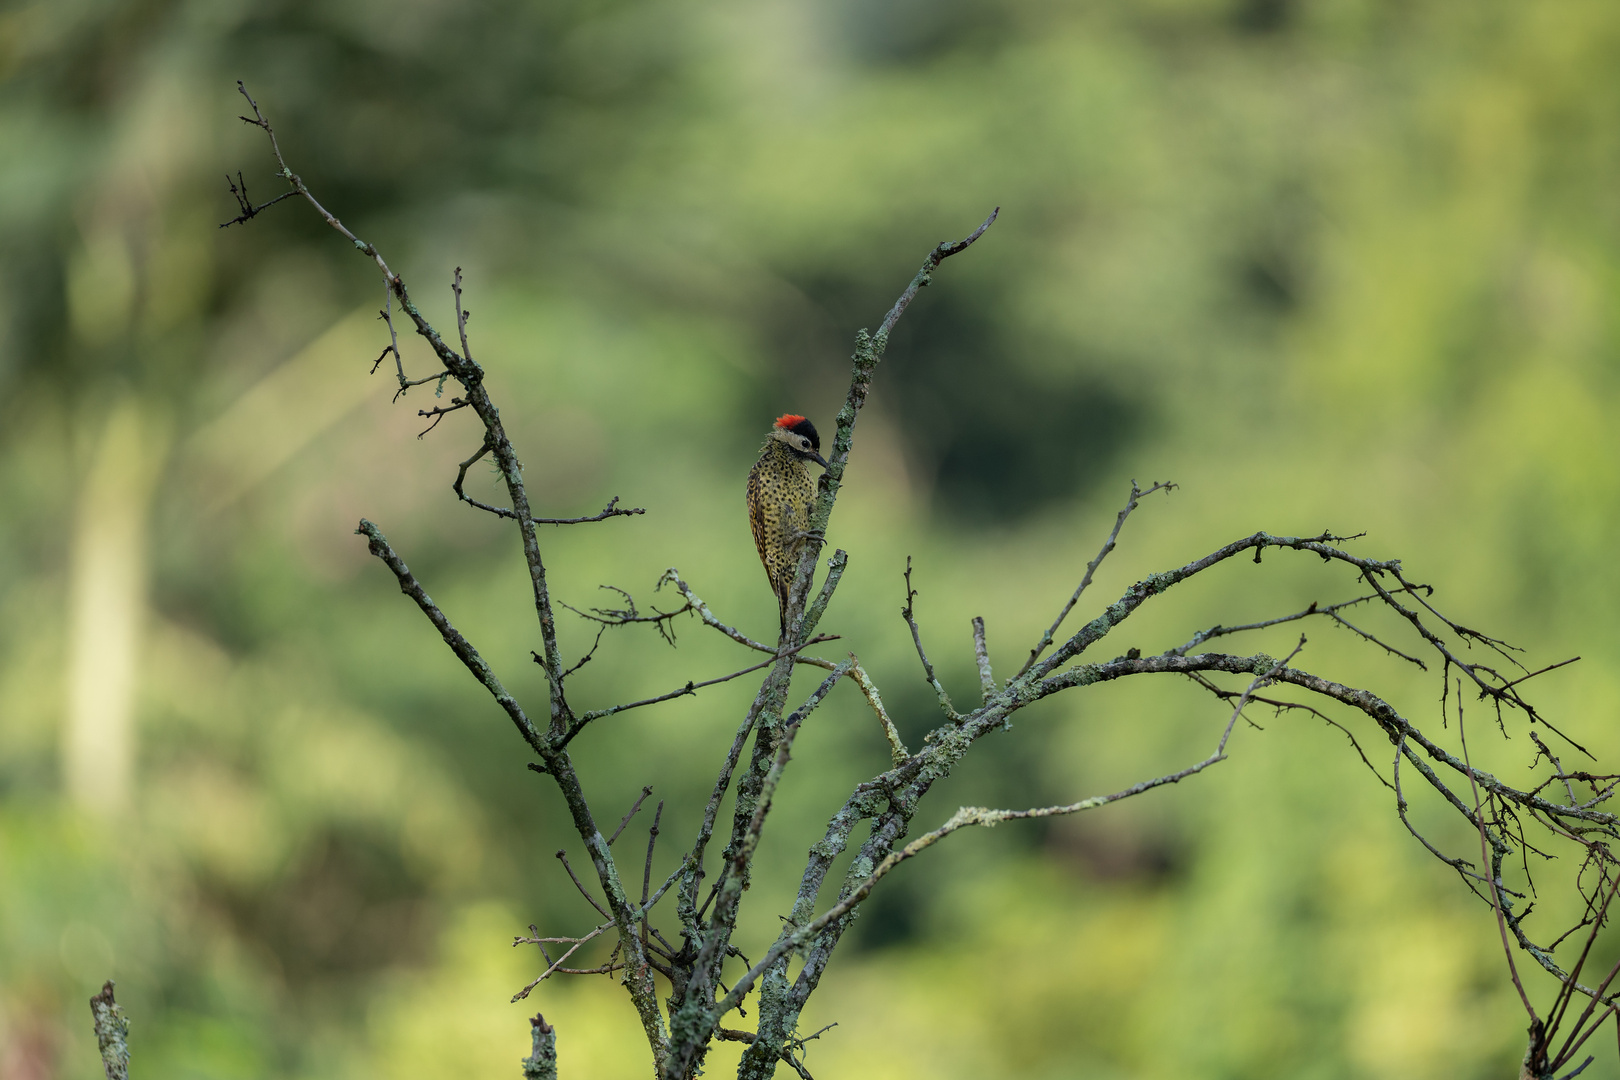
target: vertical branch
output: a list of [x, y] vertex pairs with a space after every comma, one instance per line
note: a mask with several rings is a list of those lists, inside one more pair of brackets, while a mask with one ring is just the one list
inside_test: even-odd
[[[934, 668], [925, 651], [920, 638], [920, 630], [914, 616], [914, 600], [918, 594], [911, 585], [912, 559], [908, 554], [904, 576], [906, 591], [906, 601], [901, 613], [910, 630], [916, 651], [923, 668], [926, 680], [934, 691], [942, 712], [953, 722], [961, 721], [962, 717], [955, 709], [948, 694], [936, 676]], [[981, 665], [981, 676], [984, 669]]]
[[[832, 449], [820, 480], [809, 527], [783, 617], [784, 632], [777, 648], [784, 652], [804, 642], [830, 599], [844, 561], [834, 556], [821, 595], [808, 613], [806, 606], [820, 550], [842, 482], [853, 443], [853, 429], [894, 326], [941, 261], [970, 247], [988, 228], [999, 214], [999, 207], [963, 241], [941, 243], [928, 254], [921, 269], [887, 313], [875, 336], [864, 329], [857, 334], [849, 389], [837, 417]], [[671, 1053], [666, 1072], [667, 1080], [689, 1080], [699, 1067], [717, 1019], [712, 1015], [714, 991], [736, 913], [736, 903], [716, 906], [699, 956], [671, 1024]], [[794, 665], [791, 655], [782, 657], [767, 676], [754, 706], [758, 729], [749, 767], [739, 781], [731, 835], [726, 852], [728, 862], [744, 847], [763, 781], [782, 729], [781, 715]], [[694, 909], [697, 866], [682, 891], [682, 909], [696, 913]], [[735, 883], [739, 893], [747, 884], [749, 866], [742, 864]]]
[[650, 875], [656, 841], [659, 834], [659, 826], [665, 803], [662, 799], [656, 808], [654, 819], [650, 829], [644, 866], [643, 885], [641, 900], [642, 917], [641, 922], [641, 941], [644, 948], [648, 945], [649, 925], [646, 911], [650, 892]]
[[985, 633], [985, 625], [982, 617], [976, 616], [972, 620], [972, 625], [976, 664], [978, 669], [981, 689], [981, 703], [987, 704], [995, 694], [997, 689], [988, 654]]
[[738, 729], [732, 745], [718, 775], [690, 856], [690, 864], [681, 885], [676, 914], [689, 941], [694, 941], [701, 935], [696, 896], [704, 875], [703, 860], [718, 812], [747, 739], [753, 730], [772, 685], [768, 680], [756, 696]]
[[557, 1080], [556, 1037], [554, 1027], [546, 1023], [542, 1015], [538, 1014], [530, 1020], [532, 1031], [532, 1054], [522, 1061], [524, 1080]]
[[714, 909], [692, 965], [692, 976], [685, 988], [685, 998], [671, 1019], [671, 1042], [667, 1078], [695, 1076], [722, 1014], [714, 1006], [714, 992], [735, 924], [741, 895], [747, 884], [748, 875], [776, 789], [790, 759], [792, 743], [802, 723], [849, 670], [854, 659], [840, 663], [801, 706], [787, 718], [768, 766], [751, 801], [748, 821], [742, 835], [728, 848], [713, 895]]
[[107, 1080], [128, 1080], [129, 1051], [127, 1042], [129, 1026], [127, 1018], [114, 999], [114, 982], [108, 979], [100, 992], [89, 1000], [100, 1053]]
[[[277, 173], [361, 253], [372, 259], [383, 274], [385, 282], [420, 335], [427, 342], [446, 370], [464, 386], [466, 403], [473, 408], [485, 426], [486, 443], [492, 452], [512, 500], [512, 509], [520, 531], [543, 643], [544, 663], [551, 699], [551, 729], [554, 734], [565, 731], [570, 718], [562, 690], [562, 665], [557, 646], [555, 620], [531, 508], [522, 476], [522, 467], [484, 385], [485, 372], [475, 361], [452, 350], [412, 301], [401, 277], [392, 271], [375, 246], [359, 238], [317, 200], [299, 176], [287, 166], [272, 128], [239, 80], [238, 89], [254, 111], [254, 118], [242, 118], [265, 131], [280, 169]], [[459, 279], [457, 275], [458, 325], [464, 330], [465, 321], [459, 310]]]
[[1512, 981], [1518, 993], [1533, 1030], [1540, 1027], [1542, 1023], [1529, 1000], [1519, 976], [1509, 943], [1501, 902], [1500, 858], [1492, 859], [1487, 851], [1487, 830], [1479, 793], [1468, 754], [1461, 697], [1461, 685], [1457, 702], [1458, 732], [1474, 803], [1483, 866], [1487, 867], [1489, 897], [1498, 926], [1502, 945]]
[[[558, 746], [574, 721], [563, 691], [563, 670], [546, 573], [537, 538], [537, 526], [522, 477], [522, 466], [484, 384], [485, 372], [467, 353], [465, 309], [461, 306], [459, 269], [453, 283], [463, 354], [453, 350], [414, 304], [401, 277], [392, 271], [375, 246], [357, 237], [317, 201], [299, 176], [286, 165], [271, 125], [239, 81], [238, 88], [254, 112], [243, 120], [265, 131], [282, 178], [320, 214], [326, 222], [380, 269], [387, 287], [419, 334], [430, 346], [447, 374], [464, 386], [463, 402], [474, 410], [485, 427], [484, 447], [493, 455], [512, 502], [510, 514], [519, 528], [543, 645], [541, 665], [546, 674], [550, 711], [549, 731], [542, 736], [465, 642], [458, 652], [507, 710], [556, 782], [602, 886], [625, 954], [625, 984], [635, 1005], [658, 1067], [662, 1068], [668, 1043], [645, 951], [637, 934], [637, 917], [620, 880], [608, 846], [596, 824], [568, 755]], [[434, 621], [454, 649], [459, 638], [441, 617]], [[482, 451], [463, 463], [457, 479], [458, 494], [467, 467], [482, 455]], [[382, 534], [362, 524], [376, 551]], [[390, 562], [407, 593], [408, 572]], [[431, 618], [430, 603], [422, 593], [415, 598]], [[411, 384], [402, 378], [401, 391]]]

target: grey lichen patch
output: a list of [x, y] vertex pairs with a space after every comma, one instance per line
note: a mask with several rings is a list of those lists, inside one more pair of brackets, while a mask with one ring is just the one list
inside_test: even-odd
[[810, 847], [808, 853], [813, 857], [830, 860], [837, 857], [844, 845], [834, 838], [824, 837], [823, 839]]
[[1164, 572], [1151, 575], [1142, 582], [1144, 590], [1148, 595], [1157, 595], [1176, 583], [1180, 580], [1180, 576], [1172, 572]]
[[530, 1056], [522, 1060], [523, 1074], [526, 1080], [557, 1080], [556, 1036], [555, 1028], [545, 1022], [543, 1015], [538, 1014], [530, 1020], [532, 1031], [532, 1051]]
[[1072, 670], [1070, 677], [1067, 681], [1076, 686], [1086, 686], [1097, 682], [1103, 677], [1103, 665], [1091, 664], [1078, 666]]
[[671, 1045], [689, 1044], [704, 1046], [719, 1021], [713, 1010], [689, 999], [687, 1004], [675, 1012], [670, 1019]]
[[849, 805], [860, 817], [873, 817], [881, 811], [885, 798], [881, 792], [873, 792], [858, 796], [852, 799]]
[[1007, 685], [1006, 692], [1019, 707], [1032, 704], [1040, 699], [1042, 695], [1038, 683], [1028, 679], [1017, 679]]
[[1257, 653], [1252, 658], [1252, 663], [1249, 669], [1253, 674], [1262, 676], [1270, 674], [1279, 665], [1275, 659], [1263, 653]]
[[95, 1030], [107, 1080], [127, 1080], [129, 1056], [128, 1042], [129, 1022], [114, 998], [114, 983], [109, 979], [99, 993], [90, 999]]

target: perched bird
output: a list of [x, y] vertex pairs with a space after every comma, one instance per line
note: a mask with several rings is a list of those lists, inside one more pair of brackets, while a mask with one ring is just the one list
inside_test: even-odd
[[797, 568], [799, 544], [809, 530], [815, 487], [805, 462], [814, 461], [825, 469], [828, 465], [819, 453], [819, 440], [815, 427], [807, 418], [789, 413], [777, 419], [748, 478], [746, 499], [753, 536], [762, 562], [778, 601], [783, 632], [789, 591]]

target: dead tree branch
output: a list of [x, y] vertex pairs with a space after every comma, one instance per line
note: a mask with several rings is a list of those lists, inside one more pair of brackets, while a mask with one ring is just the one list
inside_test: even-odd
[[[592, 867], [582, 878], [559, 851], [567, 875], [603, 921], [581, 936], [516, 938], [539, 949], [545, 969], [513, 998], [521, 999], [552, 974], [619, 974], [641, 1023], [660, 1080], [693, 1080], [716, 1038], [745, 1042], [739, 1080], [766, 1080], [782, 1062], [806, 1076], [798, 1021], [859, 906], [894, 869], [960, 829], [1081, 813], [1187, 780], [1226, 759], [1236, 727], [1250, 705], [1316, 718], [1340, 730], [1381, 783], [1357, 736], [1374, 731], [1394, 747], [1392, 786], [1404, 827], [1490, 905], [1531, 1025], [1536, 1080], [1565, 1066], [1617, 1004], [1609, 991], [1620, 965], [1595, 989], [1580, 984], [1579, 975], [1620, 880], [1611, 845], [1620, 841], [1620, 816], [1605, 808], [1620, 783], [1617, 775], [1568, 771], [1538, 734], [1543, 728], [1585, 754], [1581, 745], [1547, 721], [1524, 695], [1524, 684], [1571, 661], [1528, 670], [1513, 647], [1441, 613], [1429, 586], [1408, 578], [1400, 562], [1355, 556], [1344, 545], [1357, 537], [1250, 534], [1183, 565], [1141, 578], [1064, 638], [1059, 637], [1142, 499], [1170, 485], [1132, 486], [1106, 540], [1015, 675], [997, 683], [981, 618], [971, 624], [980, 698], [972, 711], [958, 712], [923, 647], [908, 557], [902, 617], [944, 720], [908, 750], [874, 680], [852, 653], [837, 663], [804, 651], [838, 635], [817, 633], [849, 566], [846, 551], [834, 550], [816, 587], [820, 555], [853, 447], [854, 431], [893, 328], [941, 263], [983, 237], [999, 210], [964, 239], [936, 246], [873, 333], [857, 333], [851, 372], [774, 644], [754, 639], [718, 617], [672, 567], [657, 581], [681, 595], [681, 606], [644, 613], [627, 591], [613, 589], [626, 606], [580, 610], [552, 597], [538, 526], [583, 524], [644, 513], [611, 499], [596, 515], [567, 518], [537, 516], [517, 456], [471, 351], [461, 270], [452, 279], [457, 349], [436, 332], [382, 256], [321, 205], [285, 161], [269, 121], [240, 85], [289, 191], [255, 206], [240, 175], [229, 186], [243, 224], [282, 199], [298, 195], [383, 274], [388, 342], [372, 365], [394, 354], [398, 395], [425, 383], [454, 381], [460, 389], [446, 404], [417, 411], [435, 425], [450, 413], [471, 409], [483, 427], [478, 449], [460, 464], [452, 487], [457, 498], [518, 530], [541, 640], [533, 655], [545, 676], [548, 717], [537, 724], [428, 594], [376, 525], [363, 519], [357, 531], [541, 760], [530, 767], [555, 782]], [[1213, 752], [1192, 764], [1080, 802], [1021, 810], [963, 807], [937, 828], [906, 842], [921, 802], [984, 737], [1005, 728], [1014, 713], [1055, 695], [1139, 675], [1188, 678], [1230, 707]], [[653, 790], [648, 784], [610, 837], [604, 838], [569, 753], [571, 741], [590, 724], [628, 710], [653, 706], [760, 671], [765, 673], [722, 759], [694, 838], [660, 888], [650, 888], [664, 802], [654, 812], [643, 862], [640, 901], [631, 899], [611, 849]], [[888, 766], [852, 788], [808, 854], [793, 903], [773, 943], [751, 964], [733, 940], [767, 822], [805, 722], [846, 676], [858, 685], [883, 734]], [[1179, 630], [1162, 652], [1092, 660], [1097, 644], [1182, 582], [1268, 550], [1306, 554], [1355, 576], [1352, 598], [1238, 625]], [[686, 615], [757, 655], [757, 663], [638, 700], [575, 709], [564, 682], [595, 655], [608, 628], [650, 623], [673, 647], [676, 620]], [[1319, 616], [1395, 660], [1441, 676], [1441, 725], [1456, 695], [1460, 756], [1378, 694], [1293, 666], [1306, 638], [1285, 656], [1200, 651], [1215, 639], [1258, 633]], [[1500, 733], [1521, 722], [1551, 774], [1522, 789], [1473, 765], [1462, 727], [1461, 689], [1465, 684], [1491, 707]], [[1581, 854], [1575, 884], [1585, 902], [1580, 924], [1542, 946], [1527, 930], [1530, 863], [1571, 847]], [[1421, 836], [1408, 814], [1407, 788], [1425, 790], [1464, 819], [1480, 844], [1479, 864]], [[408, 378], [398, 349], [394, 303], [434, 352], [438, 370], [425, 378]], [[1543, 1023], [1511, 957], [1517, 946], [1559, 982], [1559, 995]], [[558, 604], [595, 624], [591, 648], [565, 669], [557, 638]], [[555, 1032], [537, 1016], [525, 1076], [555, 1078]], [[468, 469], [491, 457], [509, 505], [482, 502], [465, 492]], [[734, 796], [730, 827], [705, 899], [706, 859], [726, 796]], [[793, 675], [803, 665], [826, 673], [798, 709], [788, 711]], [[672, 944], [654, 920], [656, 904], [673, 889], [680, 945]], [[1590, 930], [1579, 960], [1566, 972], [1553, 953], [1580, 926]], [[755, 1032], [721, 1026], [757, 990]], [[1555, 1050], [1554, 1037], [1575, 993], [1588, 996], [1587, 1007]], [[614, 945], [605, 953], [565, 964], [600, 937]], [[829, 890], [827, 877], [855, 844], [841, 883]], [[1523, 894], [1505, 883], [1503, 866], [1526, 879]], [[746, 969], [726, 986], [724, 965], [734, 958]], [[657, 999], [655, 975], [669, 984], [664, 1004]]]

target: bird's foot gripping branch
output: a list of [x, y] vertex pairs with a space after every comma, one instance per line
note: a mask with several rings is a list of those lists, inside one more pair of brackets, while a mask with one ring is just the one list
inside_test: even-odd
[[[1565, 770], [1552, 745], [1584, 753], [1524, 698], [1525, 682], [1549, 669], [1527, 671], [1507, 645], [1445, 616], [1399, 563], [1352, 554], [1349, 537], [1249, 535], [1176, 568], [1143, 577], [1066, 636], [1064, 628], [1143, 499], [1173, 486], [1134, 484], [1105, 542], [1011, 678], [997, 679], [984, 620], [971, 622], [980, 698], [971, 709], [952, 701], [925, 650], [911, 565], [905, 566], [903, 618], [943, 716], [914, 751], [906, 747], [875, 683], [852, 651], [834, 660], [809, 651], [836, 636], [818, 633], [849, 560], [836, 550], [816, 585], [821, 550], [846, 473], [857, 423], [896, 323], [942, 263], [984, 236], [996, 213], [962, 240], [937, 245], [874, 332], [858, 332], [848, 388], [825, 458], [814, 426], [796, 413], [779, 418], [748, 486], [751, 522], [779, 609], [779, 638], [761, 641], [722, 620], [674, 568], [659, 580], [681, 603], [645, 611], [620, 590], [623, 607], [569, 608], [589, 625], [590, 648], [572, 665], [564, 661], [537, 525], [588, 525], [642, 513], [610, 499], [602, 513], [582, 518], [536, 517], [518, 456], [471, 351], [459, 269], [451, 284], [457, 321], [454, 346], [424, 317], [384, 257], [325, 208], [283, 158], [271, 124], [243, 87], [252, 115], [242, 119], [264, 131], [286, 194], [256, 207], [233, 182], [244, 224], [281, 199], [299, 196], [382, 275], [387, 342], [371, 367], [392, 356], [397, 398], [424, 384], [460, 386], [447, 405], [417, 412], [435, 428], [451, 412], [477, 416], [476, 446], [451, 485], [458, 500], [517, 529], [531, 587], [547, 696], [545, 714], [533, 718], [423, 587], [377, 525], [362, 519], [358, 531], [449, 647], [500, 707], [537, 760], [527, 766], [557, 787], [590, 864], [580, 875], [559, 851], [560, 868], [593, 911], [591, 930], [573, 935], [530, 934], [513, 940], [538, 952], [537, 976], [513, 996], [523, 1000], [553, 975], [610, 974], [622, 982], [646, 1040], [653, 1071], [665, 1080], [694, 1078], [716, 1040], [743, 1043], [739, 1077], [763, 1079], [784, 1065], [809, 1078], [800, 1018], [860, 905], [898, 866], [960, 829], [1080, 813], [1191, 779], [1227, 758], [1238, 721], [1255, 705], [1331, 724], [1391, 794], [1391, 806], [1419, 842], [1454, 871], [1496, 921], [1533, 1027], [1526, 1076], [1552, 1076], [1612, 1012], [1609, 978], [1593, 989], [1578, 982], [1586, 954], [1561, 963], [1557, 935], [1528, 926], [1530, 907], [1503, 872], [1526, 853], [1561, 847], [1579, 854], [1587, 950], [1614, 893], [1612, 775]], [[964, 807], [908, 843], [912, 823], [926, 797], [982, 739], [1029, 705], [1064, 692], [1135, 676], [1176, 676], [1216, 698], [1222, 722], [1208, 754], [1162, 774], [1067, 804], [1019, 809]], [[650, 783], [607, 837], [569, 755], [592, 752], [588, 732], [623, 711], [652, 706], [760, 671], [763, 679], [719, 758], [714, 783], [672, 872], [655, 885], [652, 873], [665, 804], [654, 809], [636, 892], [614, 846], [651, 796]], [[738, 943], [739, 917], [777, 794], [789, 780], [794, 741], [845, 679], [862, 694], [882, 733], [872, 773], [834, 807], [799, 876], [796, 895], [773, 941]], [[1355, 584], [1354, 594], [1248, 623], [1205, 627], [1180, 640], [1101, 659], [1099, 644], [1182, 582], [1269, 552], [1310, 558]], [[608, 630], [647, 623], [673, 643], [676, 618], [694, 619], [748, 652], [753, 663], [640, 700], [575, 708], [567, 680], [594, 656]], [[1415, 666], [1438, 680], [1443, 738], [1425, 730], [1384, 697], [1299, 667], [1308, 643], [1302, 634], [1280, 660], [1261, 651], [1212, 651], [1209, 646], [1296, 622], [1329, 623], [1395, 663]], [[1464, 692], [1487, 702], [1498, 734], [1526, 733], [1539, 749], [1537, 783], [1517, 788], [1472, 765], [1464, 740]], [[1421, 787], [1463, 819], [1479, 847], [1449, 852], [1414, 827], [1406, 811], [1413, 773]], [[1519, 981], [1514, 955], [1530, 956], [1559, 986], [1553, 1009], [1542, 1018]], [[509, 496], [506, 507], [477, 501], [462, 491], [467, 468], [491, 456]], [[559, 1033], [537, 1015], [525, 1076], [556, 1076]], [[413, 378], [398, 349], [395, 307], [435, 356], [437, 369]], [[1590, 1003], [1561, 1041], [1556, 1034], [1577, 997]], [[793, 689], [793, 675], [803, 666], [819, 669], [814, 687]], [[829, 887], [830, 870], [856, 844], [843, 879]], [[753, 1031], [732, 1026], [752, 994]], [[720, 818], [728, 794], [735, 800], [728, 828]], [[722, 827], [726, 838], [717, 856], [709, 848]], [[1367, 751], [1382, 739], [1393, 759]], [[813, 486], [805, 462], [823, 466]]]

